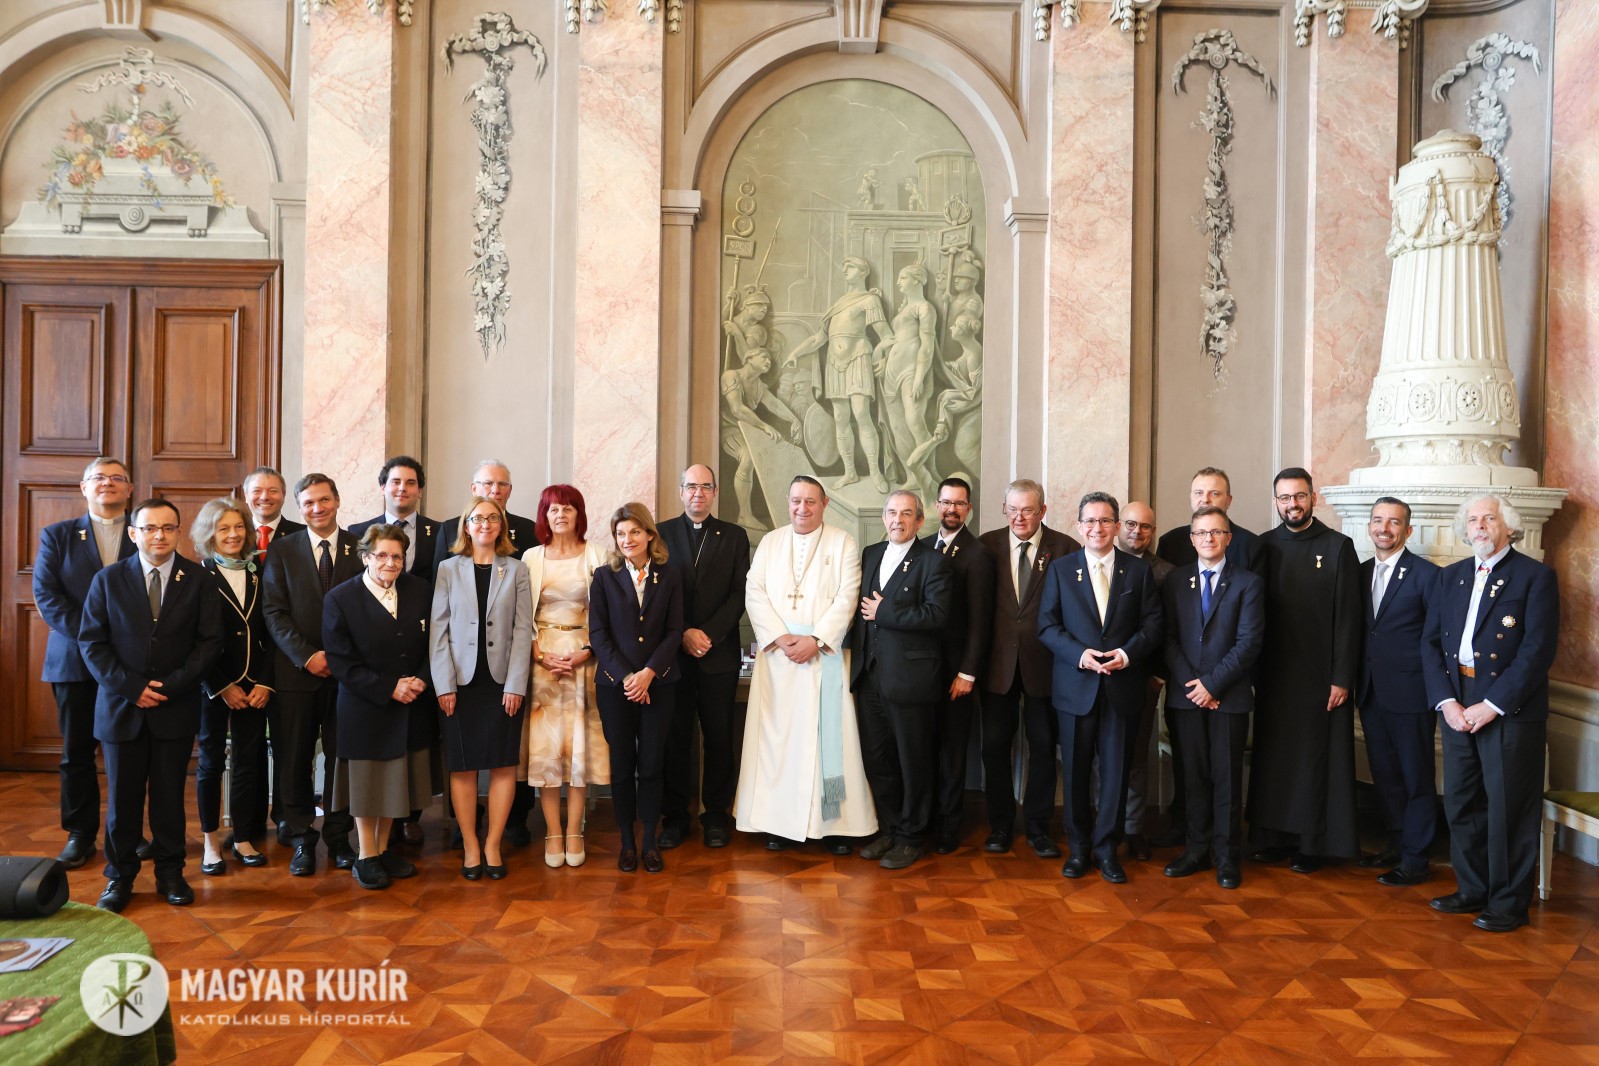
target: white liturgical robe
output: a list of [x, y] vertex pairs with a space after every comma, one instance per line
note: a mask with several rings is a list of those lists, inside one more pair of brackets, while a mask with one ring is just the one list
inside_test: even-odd
[[[863, 765], [853, 698], [849, 690], [850, 669], [846, 635], [859, 606], [860, 554], [853, 536], [840, 529], [823, 525], [796, 554], [797, 537], [790, 526], [769, 532], [757, 546], [746, 586], [746, 606], [759, 649], [752, 677], [735, 813], [739, 831], [769, 833], [796, 840], [820, 838], [827, 835], [864, 836], [877, 832], [877, 819]], [[832, 675], [842, 704], [840, 731], [844, 796], [836, 818], [824, 817], [824, 758], [820, 736], [827, 658], [842, 668]], [[785, 633], [813, 635], [821, 644], [825, 653], [802, 665], [792, 663], [773, 641]]]

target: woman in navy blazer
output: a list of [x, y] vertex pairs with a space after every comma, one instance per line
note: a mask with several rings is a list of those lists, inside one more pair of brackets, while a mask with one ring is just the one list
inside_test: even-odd
[[661, 809], [665, 748], [675, 705], [677, 654], [683, 631], [683, 590], [679, 573], [666, 565], [668, 553], [647, 507], [632, 501], [612, 514], [610, 526], [614, 547], [607, 564], [596, 569], [591, 583], [589, 633], [596, 660], [596, 693], [599, 713], [610, 755], [613, 806], [622, 835], [618, 866], [624, 873], [636, 870], [640, 862], [634, 835], [635, 814], [642, 819], [643, 868], [655, 874], [665, 867], [655, 840]]
[[[207, 698], [202, 704], [196, 789], [204, 852], [200, 869], [207, 876], [225, 873], [223, 850], [228, 847], [244, 866], [263, 866], [267, 860], [257, 847], [265, 832], [266, 798], [266, 708], [274, 690], [274, 648], [263, 618], [261, 577], [254, 555], [255, 536], [248, 507], [237, 498], [223, 497], [205, 503], [191, 527], [191, 541], [211, 580], [208, 592], [221, 599], [223, 652], [201, 684]], [[232, 771], [229, 791], [232, 831], [227, 840], [219, 840], [222, 784], [229, 734], [232, 738]]]

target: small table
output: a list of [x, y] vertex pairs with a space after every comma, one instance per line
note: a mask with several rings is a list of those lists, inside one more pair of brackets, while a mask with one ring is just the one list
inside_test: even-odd
[[133, 1036], [119, 1036], [99, 1028], [85, 1013], [79, 990], [82, 974], [95, 959], [111, 953], [152, 954], [149, 939], [136, 924], [112, 912], [70, 902], [49, 918], [0, 922], [0, 939], [59, 937], [73, 938], [72, 943], [31, 971], [0, 974], [0, 1001], [19, 996], [60, 996], [59, 1001], [47, 1010], [36, 1027], [0, 1038], [0, 1061], [29, 1066], [58, 1063], [64, 1066], [165, 1066], [177, 1059], [174, 1029], [169, 1005], [151, 1029]]

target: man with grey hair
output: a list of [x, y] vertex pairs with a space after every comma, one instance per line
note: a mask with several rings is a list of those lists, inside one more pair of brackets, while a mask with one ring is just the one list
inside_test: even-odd
[[850, 637], [852, 666], [851, 689], [857, 695], [863, 759], [875, 802], [881, 834], [860, 851], [861, 856], [891, 870], [907, 867], [921, 857], [932, 811], [934, 758], [934, 712], [943, 689], [939, 665], [943, 627], [950, 605], [952, 575], [943, 555], [915, 538], [925, 518], [923, 503], [914, 492], [902, 488], [890, 494], [882, 510], [887, 539], [867, 546], [862, 552], [858, 612]]
[[1557, 651], [1560, 599], [1554, 571], [1510, 547], [1523, 522], [1512, 505], [1497, 495], [1482, 494], [1466, 502], [1456, 515], [1456, 532], [1474, 555], [1443, 569], [1429, 606], [1422, 639], [1427, 702], [1442, 714], [1446, 812], [1457, 891], [1430, 901], [1433, 909], [1452, 914], [1477, 913], [1474, 926], [1490, 932], [1508, 932], [1526, 923], [1537, 872], [1542, 771], [1549, 709], [1548, 673]]

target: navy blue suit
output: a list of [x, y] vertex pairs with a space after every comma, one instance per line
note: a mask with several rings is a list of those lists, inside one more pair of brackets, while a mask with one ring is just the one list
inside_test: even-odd
[[[1209, 616], [1202, 611], [1202, 567], [1198, 562], [1172, 570], [1163, 587], [1165, 633], [1166, 707], [1168, 723], [1184, 749], [1187, 826], [1186, 850], [1189, 855], [1236, 867], [1241, 859], [1244, 751], [1254, 699], [1251, 674], [1264, 642], [1264, 582], [1256, 573], [1228, 561], [1215, 577]], [[1187, 684], [1197, 679], [1220, 705], [1214, 709], [1200, 708], [1189, 699]]]
[[1486, 700], [1503, 713], [1473, 734], [1444, 727], [1445, 810], [1451, 833], [1451, 857], [1461, 895], [1502, 916], [1526, 917], [1536, 879], [1544, 755], [1549, 704], [1548, 672], [1556, 655], [1559, 623], [1559, 594], [1554, 570], [1512, 549], [1487, 576], [1471, 638], [1474, 678], [1461, 673], [1458, 648], [1465, 630], [1478, 560], [1466, 559], [1441, 570], [1424, 631], [1423, 663], [1427, 702], [1435, 707], [1452, 698], [1466, 708]]
[[[1082, 549], [1055, 560], [1046, 571], [1038, 618], [1040, 642], [1053, 653], [1052, 703], [1059, 719], [1059, 739], [1065, 784], [1065, 824], [1074, 857], [1113, 855], [1122, 833], [1128, 743], [1143, 707], [1149, 675], [1162, 646], [1162, 613], [1152, 569], [1146, 561], [1113, 548], [1106, 615], [1102, 625], [1093, 590], [1091, 561]], [[1120, 648], [1130, 660], [1125, 668], [1105, 675], [1078, 666], [1085, 649], [1110, 651]], [[1099, 789], [1090, 818], [1090, 775], [1096, 755], [1100, 765]]]
[[[220, 607], [205, 570], [197, 563], [175, 554], [171, 573], [163, 588], [158, 620], [152, 619], [147, 586], [138, 556], [126, 559], [96, 574], [85, 602], [79, 637], [85, 659], [100, 687], [95, 712], [95, 737], [102, 742], [106, 764], [108, 796], [105, 875], [110, 879], [133, 879], [142, 865], [136, 854], [147, 793], [154, 865], [159, 883], [181, 874], [184, 862], [184, 795], [189, 757], [200, 722], [201, 682], [222, 651]], [[150, 681], [158, 681], [165, 701], [149, 709], [136, 704]]]
[[214, 832], [220, 827], [222, 781], [227, 763], [227, 746], [231, 735], [233, 753], [230, 786], [230, 804], [233, 839], [257, 844], [264, 834], [267, 796], [267, 766], [265, 736], [268, 707], [231, 710], [219, 694], [235, 684], [247, 695], [258, 686], [274, 690], [276, 649], [266, 629], [263, 614], [264, 596], [260, 571], [246, 571], [242, 603], [214, 560], [203, 562], [215, 597], [219, 598], [223, 648], [204, 684], [196, 783], [198, 810], [202, 832]]
[[1374, 558], [1362, 563], [1362, 605], [1366, 629], [1356, 696], [1374, 785], [1382, 801], [1393, 850], [1399, 854], [1399, 867], [1411, 871], [1425, 868], [1435, 831], [1436, 813], [1435, 735], [1438, 716], [1427, 700], [1422, 669], [1422, 633], [1440, 567], [1406, 549], [1390, 558], [1387, 582], [1382, 601], [1373, 608]]
[[[61, 827], [70, 834], [83, 834], [92, 839], [98, 831], [101, 805], [95, 756], [94, 713], [97, 685], [84, 661], [77, 641], [83, 604], [91, 582], [102, 568], [100, 552], [88, 514], [41, 529], [39, 547], [32, 567], [32, 588], [35, 604], [49, 628], [41, 680], [51, 684], [58, 710], [58, 724], [62, 739], [60, 767]], [[125, 532], [119, 548], [119, 559], [125, 559], [137, 550]]]

